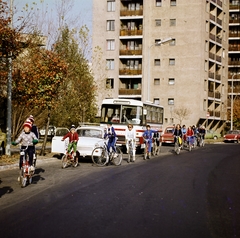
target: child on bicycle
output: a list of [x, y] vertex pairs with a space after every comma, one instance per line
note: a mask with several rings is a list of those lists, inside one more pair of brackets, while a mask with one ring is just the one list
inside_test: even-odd
[[194, 132], [191, 126], [189, 126], [187, 130], [186, 135], [187, 141], [190, 146], [193, 146], [194, 140]]
[[183, 138], [182, 130], [180, 124], [177, 124], [175, 128], [173, 133], [174, 137], [174, 145], [176, 142], [177, 135], [180, 139], [179, 142], [180, 148], [182, 144], [182, 136]]
[[155, 130], [152, 130], [150, 125], [148, 125], [147, 124], [146, 129], [143, 134], [143, 137], [146, 144], [147, 142], [149, 146], [148, 147], [148, 153], [147, 158], [150, 159], [151, 152], [152, 146], [152, 144], [153, 134], [159, 131]]
[[[26, 153], [29, 157], [29, 163], [31, 167], [31, 170], [34, 170], [33, 163], [33, 156], [35, 149], [34, 145], [38, 143], [38, 139], [34, 133], [32, 132], [31, 131], [32, 127], [32, 123], [28, 120], [23, 124], [23, 130], [22, 132], [16, 140], [12, 142], [12, 146], [13, 144], [14, 146], [20, 143], [20, 142], [22, 143], [21, 148], [22, 149], [26, 149]], [[20, 158], [19, 164], [19, 168], [21, 169], [23, 161], [23, 155], [21, 155]]]
[[67, 137], [69, 140], [69, 142], [67, 150], [67, 154], [69, 154], [73, 148], [73, 155], [75, 158], [77, 149], [77, 143], [79, 139], [78, 133], [76, 132], [76, 128], [73, 124], [70, 129], [70, 133], [69, 131], [62, 139], [63, 142]]
[[[129, 141], [132, 140], [133, 154], [133, 156], [132, 161], [135, 162], [135, 153], [136, 149], [135, 147], [136, 137], [136, 133], [135, 129], [134, 129], [132, 124], [128, 124], [127, 129], [125, 131], [125, 137], [126, 143], [127, 153], [129, 153]], [[127, 161], [128, 163], [131, 161]]]
[[107, 129], [105, 130], [104, 139], [107, 139], [108, 137], [107, 149], [109, 153], [110, 151], [111, 146], [112, 148], [112, 149], [116, 154], [116, 146], [115, 148], [116, 140], [116, 133], [111, 121], [110, 120], [107, 124]]

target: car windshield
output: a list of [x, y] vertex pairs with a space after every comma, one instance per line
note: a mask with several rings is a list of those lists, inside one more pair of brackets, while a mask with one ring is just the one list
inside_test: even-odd
[[174, 129], [172, 128], [168, 128], [167, 130], [166, 128], [166, 133], [172, 134]]
[[103, 136], [103, 132], [101, 130], [93, 129], [78, 129], [77, 132], [80, 137], [87, 137], [102, 138]]

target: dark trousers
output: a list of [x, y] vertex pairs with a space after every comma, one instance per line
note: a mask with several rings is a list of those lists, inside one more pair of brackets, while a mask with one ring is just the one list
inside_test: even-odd
[[[28, 155], [29, 163], [31, 166], [33, 163], [33, 155], [35, 151], [35, 146], [28, 146], [27, 150], [25, 152], [25, 159], [27, 159], [27, 155]], [[23, 155], [21, 155], [20, 158], [19, 164], [19, 168], [21, 169], [23, 162]], [[25, 146], [21, 146], [21, 149], [25, 149], [27, 147]]]

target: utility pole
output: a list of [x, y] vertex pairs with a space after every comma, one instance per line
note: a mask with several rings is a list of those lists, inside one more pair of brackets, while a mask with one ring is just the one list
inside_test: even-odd
[[[7, 130], [6, 128], [7, 136], [6, 155], [11, 155], [11, 135], [12, 129], [11, 131], [12, 125], [12, 52], [10, 52], [8, 56], [7, 54], [8, 68], [7, 95]], [[11, 18], [10, 27], [13, 28], [13, 0], [10, 0], [10, 16]]]

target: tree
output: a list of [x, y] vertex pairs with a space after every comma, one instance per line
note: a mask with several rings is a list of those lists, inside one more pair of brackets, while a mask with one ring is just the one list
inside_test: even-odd
[[173, 117], [177, 119], [178, 121], [179, 119], [179, 124], [182, 125], [182, 121], [185, 119], [188, 119], [188, 117], [191, 112], [190, 110], [184, 107], [179, 108], [175, 109], [174, 109], [173, 113]]
[[[84, 56], [82, 50], [79, 46], [75, 37], [76, 37], [75, 30], [71, 30], [66, 26], [62, 31], [60, 36], [58, 40], [55, 45], [55, 51], [65, 59], [68, 65], [68, 73], [66, 79], [61, 87], [61, 93], [58, 98], [58, 103], [53, 116], [53, 122], [58, 125], [62, 126], [68, 124], [69, 127], [72, 123], [73, 124], [77, 125], [82, 122], [94, 122], [96, 112], [95, 93], [95, 87], [93, 78], [90, 72], [89, 66], [87, 61]], [[82, 33], [81, 36], [85, 36]]]
[[[27, 52], [19, 57], [18, 58], [16, 63], [13, 84], [13, 101], [14, 105], [23, 105], [28, 108], [37, 108], [40, 110], [48, 110], [48, 114], [46, 124], [46, 131], [48, 131], [48, 127], [50, 122], [50, 116], [51, 112], [55, 107], [55, 99], [58, 95], [58, 91], [65, 78], [67, 74], [67, 66], [64, 60], [61, 59], [57, 53], [44, 49], [37, 47], [29, 48]], [[47, 139], [47, 133], [46, 133], [41, 153], [42, 155], [44, 152]]]

